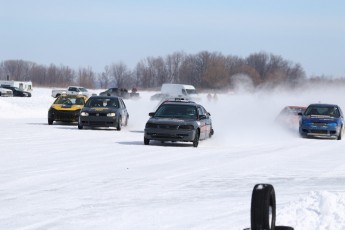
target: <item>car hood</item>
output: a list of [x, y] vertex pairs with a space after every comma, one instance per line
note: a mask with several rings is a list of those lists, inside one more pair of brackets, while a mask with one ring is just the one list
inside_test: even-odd
[[92, 112], [90, 113], [95, 112], [95, 113], [106, 112], [104, 113], [114, 112], [118, 111], [118, 108], [110, 108], [104, 107], [106, 108], [102, 107], [101, 108], [97, 107], [83, 107], [82, 111], [85, 112]]
[[190, 124], [194, 122], [194, 120], [192, 119], [188, 119], [172, 118], [150, 118], [148, 121], [148, 122], [156, 124], [169, 124], [173, 125]]
[[84, 107], [81, 105], [71, 105], [59, 104], [55, 104], [50, 107], [56, 110], [63, 111], [73, 111], [80, 110]]
[[306, 121], [318, 123], [331, 123], [338, 122], [342, 119], [338, 118], [335, 118], [326, 116], [303, 116], [302, 119], [304, 121]]

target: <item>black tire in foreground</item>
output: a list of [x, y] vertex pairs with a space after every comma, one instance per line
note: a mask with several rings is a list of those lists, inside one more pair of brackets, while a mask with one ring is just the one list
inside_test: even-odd
[[275, 230], [293, 230], [295, 229], [289, 226], [275, 226]]
[[48, 125], [52, 125], [54, 121], [53, 119], [49, 119], [48, 117]]
[[116, 129], [118, 130], [116, 131], [121, 131], [122, 127], [122, 119], [120, 116], [118, 122]]
[[258, 184], [253, 187], [251, 206], [251, 230], [275, 230], [276, 210], [276, 203], [275, 192], [273, 186], [269, 184]]
[[198, 130], [195, 135], [195, 137], [193, 143], [193, 147], [198, 147], [200, 135], [200, 133]]
[[151, 140], [144, 137], [144, 145], [149, 145], [150, 141]]

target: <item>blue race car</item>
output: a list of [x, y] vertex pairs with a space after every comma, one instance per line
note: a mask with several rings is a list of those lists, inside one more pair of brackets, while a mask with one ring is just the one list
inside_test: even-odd
[[302, 137], [307, 137], [330, 138], [334, 138], [338, 140], [341, 140], [344, 130], [344, 119], [342, 111], [338, 105], [330, 104], [312, 104], [307, 107], [304, 113], [298, 113], [301, 117], [299, 124], [299, 132]]

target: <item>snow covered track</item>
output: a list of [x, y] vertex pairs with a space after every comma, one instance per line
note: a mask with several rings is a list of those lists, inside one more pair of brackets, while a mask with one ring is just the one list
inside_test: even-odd
[[285, 105], [307, 105], [318, 101], [338, 104], [345, 110], [345, 103], [338, 98], [345, 98], [345, 89], [323, 91], [325, 96], [321, 96], [318, 90], [293, 94], [281, 92], [273, 94], [260, 93], [256, 94], [241, 93], [234, 95], [218, 95], [218, 103], [208, 103], [204, 94], [202, 103], [212, 116], [215, 134], [210, 140], [201, 141], [198, 148], [193, 148], [190, 143], [170, 143], [164, 146], [159, 142], [153, 142], [148, 146], [143, 145], [143, 129], [149, 113], [153, 111], [156, 104], [148, 99], [153, 93], [140, 92], [140, 101], [125, 100], [130, 116], [129, 125], [119, 132], [107, 129], [92, 129], [78, 130], [76, 124], [57, 123], [52, 126], [47, 125], [47, 111], [54, 99], [50, 95], [51, 89], [34, 89], [32, 98], [0, 98], [0, 125], [1, 129], [0, 152], [0, 229], [158, 229], [243, 229], [250, 226], [250, 207], [252, 187], [260, 182], [271, 184], [275, 187], [277, 206], [277, 223], [300, 229], [345, 230], [345, 141], [306, 139], [300, 139], [296, 130], [290, 130], [274, 125], [274, 118]]

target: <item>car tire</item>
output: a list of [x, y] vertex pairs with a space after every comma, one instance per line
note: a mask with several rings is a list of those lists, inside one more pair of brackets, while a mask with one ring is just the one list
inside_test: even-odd
[[58, 94], [54, 97], [57, 98], [62, 95], [60, 94]]
[[53, 119], [49, 119], [48, 117], [48, 125], [52, 125], [54, 121]]
[[214, 133], [214, 131], [212, 127], [209, 134], [209, 138], [211, 138]]
[[128, 117], [127, 115], [125, 125], [126, 127], [128, 124], [129, 115]]
[[144, 137], [144, 145], [149, 145], [150, 141], [151, 140]]
[[121, 131], [122, 127], [122, 119], [123, 118], [119, 117], [117, 127], [116, 126], [117, 131]]
[[341, 127], [339, 134], [337, 138], [337, 140], [341, 140], [342, 138], [343, 131], [343, 127]]
[[294, 230], [294, 228], [289, 226], [275, 226], [275, 230]]
[[194, 140], [193, 141], [193, 147], [198, 147], [200, 134], [199, 130], [197, 130], [195, 136]]
[[78, 129], [83, 129], [83, 125], [81, 124], [80, 117], [78, 120]]
[[253, 187], [251, 206], [251, 230], [262, 230], [260, 229], [275, 230], [276, 210], [276, 205], [275, 192], [273, 186], [269, 184], [258, 184]]

